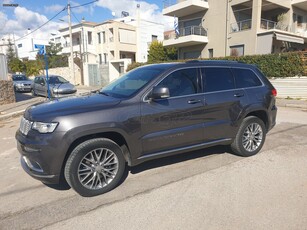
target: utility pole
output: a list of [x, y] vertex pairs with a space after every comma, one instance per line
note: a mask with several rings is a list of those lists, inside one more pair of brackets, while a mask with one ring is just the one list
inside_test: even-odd
[[69, 28], [70, 44], [70, 48], [71, 64], [71, 69], [72, 77], [74, 84], [76, 84], [75, 79], [74, 63], [73, 50], [72, 32], [71, 23], [71, 11], [70, 0], [68, 0], [67, 10], [68, 12]]

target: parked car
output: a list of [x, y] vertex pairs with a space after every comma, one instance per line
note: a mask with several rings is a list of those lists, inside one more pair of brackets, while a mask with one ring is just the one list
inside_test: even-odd
[[109, 191], [119, 184], [128, 166], [134, 166], [145, 161], [190, 151], [217, 145], [229, 145], [234, 153], [246, 157], [252, 156], [260, 151], [265, 141], [266, 135], [275, 125], [277, 110], [275, 103], [276, 90], [256, 66], [236, 62], [224, 61], [192, 61], [194, 62], [149, 65], [135, 69], [103, 88], [99, 93], [40, 103], [28, 108], [21, 120], [20, 128], [16, 134], [18, 150], [21, 154], [21, 164], [25, 171], [33, 177], [46, 183], [58, 183], [61, 179], [65, 178], [69, 185], [82, 196], [92, 196], [104, 193]]
[[25, 76], [27, 75], [21, 74], [13, 74], [12, 77], [13, 82], [14, 86], [14, 90], [17, 92], [31, 92], [32, 88], [32, 80], [31, 80]]
[[[49, 78], [49, 82], [50, 94], [51, 97], [57, 97], [69, 94], [74, 94], [77, 90], [73, 84], [72, 84], [64, 78], [60, 76], [55, 75], [51, 75], [47, 78]], [[37, 95], [46, 96], [48, 95], [47, 90], [47, 85], [46, 76], [36, 76], [32, 85], [32, 95], [35, 96]]]

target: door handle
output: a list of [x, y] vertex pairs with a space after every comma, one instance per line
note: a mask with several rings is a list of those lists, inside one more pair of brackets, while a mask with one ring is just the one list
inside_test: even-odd
[[236, 97], [243, 97], [244, 95], [244, 93], [240, 92], [236, 93], [233, 95]]
[[201, 100], [191, 99], [193, 100], [188, 100], [188, 104], [192, 104], [201, 103]]

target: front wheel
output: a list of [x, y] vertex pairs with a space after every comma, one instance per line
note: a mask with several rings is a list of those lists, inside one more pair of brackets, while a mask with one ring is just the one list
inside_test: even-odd
[[33, 97], [37, 96], [37, 95], [34, 90], [34, 89], [31, 90], [31, 94]]
[[80, 144], [73, 150], [66, 163], [64, 172], [65, 178], [71, 187], [82, 196], [88, 197], [102, 194], [114, 189], [120, 182], [126, 169], [126, 163], [121, 148], [116, 143], [109, 139], [103, 138], [96, 138], [94, 139], [88, 140]]
[[256, 117], [253, 116], [249, 117], [245, 117], [239, 129], [234, 141], [231, 145], [231, 149], [237, 154], [244, 157], [248, 157], [257, 154], [261, 149], [265, 141], [266, 135], [266, 129], [263, 121]]

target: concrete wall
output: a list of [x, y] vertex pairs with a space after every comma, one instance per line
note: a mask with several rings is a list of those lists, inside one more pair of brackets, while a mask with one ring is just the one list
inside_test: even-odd
[[10, 103], [14, 103], [16, 99], [15, 98], [15, 94], [13, 85], [13, 81], [10, 81], [0, 80], [0, 105], [8, 104]]
[[274, 79], [270, 80], [271, 82], [277, 90], [277, 97], [281, 98], [285, 98], [289, 97], [290, 98], [297, 99], [301, 98], [303, 99], [307, 99], [307, 77], [294, 77], [294, 78]]
[[62, 67], [49, 69], [48, 72], [49, 75], [59, 75], [63, 77], [67, 80], [71, 82], [73, 84], [77, 85], [81, 85], [81, 72], [80, 68], [76, 65], [75, 66], [75, 81], [73, 78], [71, 73], [70, 75], [71, 69], [68, 67]]

